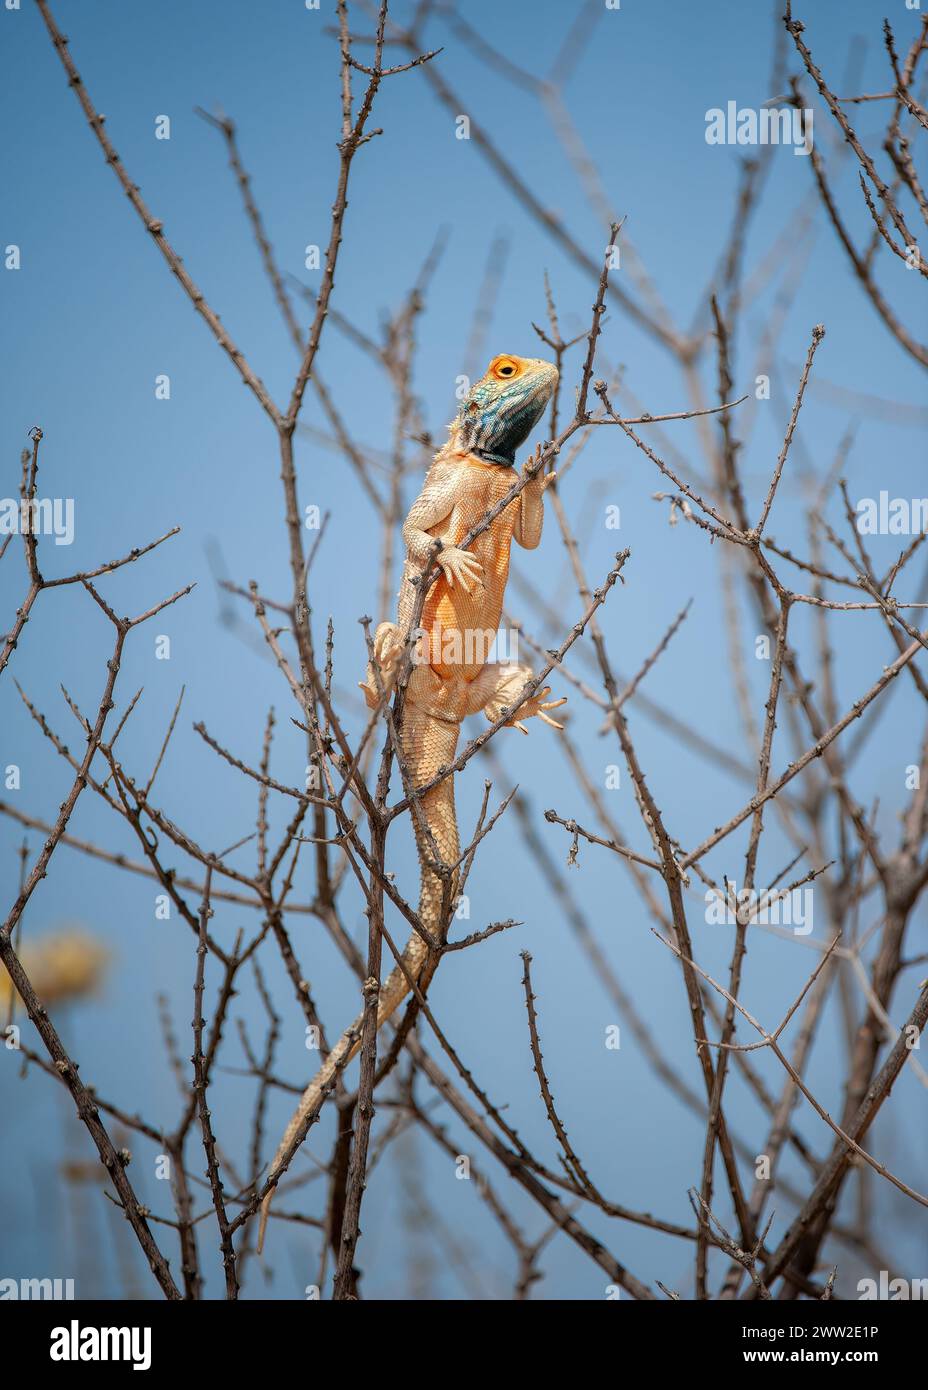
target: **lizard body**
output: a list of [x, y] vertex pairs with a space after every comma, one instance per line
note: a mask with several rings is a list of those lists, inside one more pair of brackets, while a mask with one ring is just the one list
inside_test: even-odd
[[[400, 748], [413, 789], [426, 784], [454, 761], [462, 719], [482, 710], [493, 723], [518, 696], [533, 672], [517, 662], [488, 662], [486, 658], [499, 627], [513, 541], [532, 550], [541, 540], [544, 491], [555, 475], [538, 473], [464, 550], [459, 545], [519, 480], [513, 457], [543, 412], [558, 379], [557, 369], [542, 360], [505, 355], [494, 358], [483, 378], [469, 392], [404, 524], [403, 535], [407, 550], [396, 623], [382, 622], [375, 633], [372, 662], [362, 687], [369, 708], [377, 709], [381, 690], [388, 695], [394, 688], [417, 606], [417, 584], [434, 557], [440, 569], [424, 600], [399, 733]], [[435, 848], [445, 865], [455, 865], [460, 855], [452, 776], [447, 776], [419, 799], [427, 834], [413, 808], [413, 822], [421, 871], [419, 919], [434, 941], [444, 942], [450, 910], [457, 896], [457, 871], [445, 880], [433, 868]], [[274, 1178], [302, 1126], [319, 1105], [338, 1072], [360, 1048], [360, 1020], [340, 1038], [307, 1088], [279, 1146], [268, 1176]], [[397, 965], [379, 992], [377, 1028], [391, 1016], [411, 988]], [[415, 931], [401, 956], [410, 978], [427, 983], [429, 946]], [[526, 701], [513, 725], [526, 732], [522, 719], [535, 716], [560, 729], [547, 712], [565, 701], [546, 701], [548, 686]], [[262, 1206], [258, 1250], [262, 1245], [273, 1188]]]

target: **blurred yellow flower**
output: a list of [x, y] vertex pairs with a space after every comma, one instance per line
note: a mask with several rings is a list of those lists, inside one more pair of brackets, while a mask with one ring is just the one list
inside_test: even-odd
[[[98, 940], [81, 928], [59, 930], [34, 942], [27, 941], [20, 954], [22, 964], [41, 1002], [47, 1005], [88, 995], [100, 986], [110, 955], [108, 949]], [[8, 1011], [13, 988], [11, 978], [0, 967], [0, 1005], [4, 1012]]]

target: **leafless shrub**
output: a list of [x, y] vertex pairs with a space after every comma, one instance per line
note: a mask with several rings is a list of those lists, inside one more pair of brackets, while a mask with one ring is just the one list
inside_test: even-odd
[[[293, 1177], [282, 1183], [273, 1219], [309, 1226], [323, 1287], [332, 1258], [335, 1298], [357, 1297], [360, 1221], [367, 1172], [390, 1146], [417, 1134], [455, 1159], [449, 1121], [480, 1150], [479, 1193], [513, 1249], [515, 1298], [528, 1297], [549, 1242], [564, 1236], [634, 1299], [659, 1297], [590, 1229], [586, 1212], [635, 1225], [672, 1237], [694, 1253], [693, 1297], [831, 1297], [842, 1252], [869, 1269], [889, 1260], [866, 1198], [872, 1175], [903, 1193], [919, 1222], [928, 1198], [907, 1153], [891, 1172], [872, 1129], [906, 1064], [926, 1083], [915, 1051], [928, 1014], [928, 985], [913, 983], [912, 924], [928, 878], [928, 733], [895, 841], [878, 832], [854, 773], [884, 693], [900, 678], [928, 701], [918, 584], [901, 596], [925, 537], [918, 533], [884, 575], [873, 566], [837, 467], [813, 472], [806, 533], [783, 544], [769, 534], [779, 488], [793, 461], [797, 428], [825, 329], [813, 325], [761, 509], [750, 511], [743, 463], [755, 406], [737, 387], [734, 342], [766, 265], [750, 235], [770, 150], [748, 157], [726, 245], [692, 326], [676, 323], [610, 204], [561, 93], [564, 79], [590, 35], [590, 9], [582, 6], [549, 76], [538, 79], [495, 50], [458, 9], [423, 0], [408, 27], [393, 21], [383, 0], [367, 34], [368, 7], [339, 1], [336, 41], [342, 96], [338, 175], [321, 283], [315, 295], [282, 276], [229, 118], [203, 114], [223, 141], [298, 363], [288, 402], [277, 404], [200, 290], [120, 158], [46, 0], [36, 2], [91, 132], [149, 237], [267, 419], [279, 452], [291, 592], [272, 598], [257, 581], [229, 581], [226, 594], [271, 653], [317, 776], [315, 787], [291, 786], [272, 775], [275, 715], [267, 717], [259, 766], [224, 746], [201, 717], [194, 727], [206, 745], [258, 788], [252, 869], [232, 866], [232, 847], [207, 847], [154, 799], [154, 782], [177, 723], [179, 702], [152, 772], [128, 769], [117, 744], [136, 703], [122, 692], [120, 661], [137, 628], [191, 591], [185, 583], [137, 617], [119, 617], [115, 574], [171, 540], [172, 531], [90, 571], [46, 579], [36, 534], [24, 530], [25, 592], [0, 655], [0, 672], [64, 586], [80, 587], [111, 625], [113, 643], [96, 710], [74, 709], [85, 745], [75, 753], [24, 693], [31, 715], [74, 775], [58, 814], [28, 814], [6, 799], [2, 813], [39, 838], [0, 932], [0, 955], [44, 1049], [17, 1042], [23, 1060], [66, 1086], [158, 1286], [170, 1300], [202, 1296], [202, 1245], [217, 1241], [230, 1300], [254, 1257], [254, 1218], [267, 1192], [269, 1095], [294, 1088], [277, 1068], [281, 1010], [296, 1010], [327, 1046], [328, 1008], [310, 992], [291, 928], [296, 913], [320, 922], [375, 1005], [383, 948], [399, 960], [391, 914], [422, 930], [403, 888], [385, 868], [388, 830], [416, 805], [407, 781], [389, 801], [402, 694], [357, 732], [333, 688], [333, 636], [309, 604], [316, 565], [325, 565], [324, 533], [306, 550], [293, 449], [307, 390], [315, 390], [335, 447], [382, 520], [378, 614], [389, 608], [407, 480], [427, 461], [431, 442], [411, 387], [419, 318], [442, 252], [441, 239], [379, 339], [340, 315], [333, 289], [354, 164], [379, 133], [373, 124], [380, 86], [415, 69], [451, 114], [465, 109], [424, 30], [437, 19], [454, 41], [531, 94], [574, 165], [581, 190], [610, 232], [605, 263], [522, 178], [504, 143], [473, 120], [470, 135], [492, 171], [597, 291], [590, 325], [564, 340], [551, 287], [537, 334], [569, 382], [552, 404], [549, 434], [532, 467], [560, 473], [547, 498], [572, 581], [564, 596], [525, 589], [517, 597], [533, 614], [518, 624], [540, 672], [522, 701], [553, 676], [565, 682], [577, 711], [615, 743], [634, 791], [641, 830], [625, 838], [566, 732], [564, 747], [577, 775], [542, 818], [519, 793], [490, 815], [490, 788], [461, 866], [468, 873], [487, 835], [510, 825], [662, 1084], [705, 1123], [702, 1151], [691, 1156], [693, 1221], [684, 1224], [625, 1207], [595, 1174], [566, 1126], [544, 1066], [544, 999], [535, 1000], [529, 953], [523, 952], [528, 1041], [556, 1160], [530, 1151], [485, 1080], [474, 1076], [417, 983], [404, 1019], [378, 1039], [367, 1010], [358, 1089], [340, 1074], [331, 1091], [340, 1119], [322, 1198]], [[20, 924], [62, 844], [157, 883], [196, 942], [192, 1066], [165, 1030], [182, 1097], [170, 1130], [96, 1093], [80, 1076], [24, 963]], [[590, 577], [566, 503], [587, 440], [604, 428], [649, 471], [674, 523], [695, 527], [720, 558], [727, 643], [724, 677], [736, 690], [744, 726], [738, 754], [648, 698], [645, 679], [689, 614], [685, 609], [632, 676], [619, 673], [600, 620], [603, 605], [617, 603], [634, 556], [622, 550], [607, 573]], [[913, 226], [928, 213], [913, 151], [928, 117], [919, 95], [928, 20], [903, 56], [887, 23], [888, 91], [837, 97], [788, 3], [783, 33], [800, 65], [787, 80], [785, 45], [775, 51], [773, 76], [802, 108], [811, 85], [860, 167], [860, 192], [874, 224], [869, 246], [855, 246], [820, 147], [810, 151], [815, 192], [863, 292], [900, 350], [924, 366], [928, 353], [889, 302], [887, 262], [918, 283], [928, 273]], [[607, 919], [592, 923], [577, 865], [582, 847], [631, 877], [653, 933], [677, 962], [698, 1068], [670, 1056], [609, 962]], [[741, 1001], [747, 943], [766, 910], [816, 881], [829, 919], [811, 971], [784, 1017], [753, 1017]], [[656, 792], [633, 736], [639, 716], [651, 719], [694, 756], [727, 768], [743, 789], [726, 821], [689, 846], [679, 842], [672, 787]], [[375, 471], [319, 374], [330, 324], [350, 335], [388, 379], [396, 402], [386, 469]], [[601, 365], [601, 338], [610, 306], [665, 351], [689, 383], [690, 401], [642, 409], [627, 378]], [[833, 620], [867, 611], [881, 616], [894, 656], [873, 655], [872, 681], [843, 707], [834, 688]], [[212, 1114], [206, 1096], [235, 1023], [255, 1101], [248, 1154], [234, 1158], [222, 1149], [223, 1113]], [[840, 993], [847, 1033], [841, 1106], [830, 1110], [805, 1080], [810, 1053], [829, 995]], [[113, 1126], [171, 1156], [173, 1215], [149, 1212], [139, 1201]], [[731, 915], [728, 979], [716, 980], [700, 965], [691, 922], [704, 891]], [[96, 795], [138, 840], [134, 862], [68, 830], [79, 798]], [[758, 713], [745, 668], [740, 613], [746, 610], [771, 642], [768, 691]], [[498, 721], [466, 745], [447, 775], [501, 774]], [[863, 147], [846, 114], [860, 103], [889, 103], [883, 162]], [[766, 1135], [737, 1133], [726, 1107], [734, 1075], [766, 1114]], [[775, 814], [795, 854], [765, 890], [758, 872], [764, 837]], [[495, 244], [467, 346], [474, 360], [483, 351], [488, 302], [497, 291], [503, 246]], [[370, 927], [367, 956], [357, 951], [341, 907], [349, 883], [363, 893]], [[235, 1017], [234, 998], [254, 989], [268, 1020], [259, 1045]], [[26, 509], [37, 499], [42, 429], [33, 429], [19, 494]], [[744, 828], [740, 893], [720, 874], [717, 850]], [[678, 454], [661, 425], [686, 421], [703, 455], [700, 470]], [[507, 919], [436, 947], [439, 959], [517, 926]], [[308, 845], [316, 869], [313, 899], [294, 901], [295, 868]], [[261, 961], [279, 953], [293, 998], [271, 998]], [[811, 657], [793, 640], [794, 617], [813, 609], [818, 645]], [[531, 1232], [514, 1217], [511, 1183], [541, 1210]], [[824, 520], [824, 501], [838, 489], [848, 524], [840, 535]], [[287, 832], [274, 843], [267, 813], [272, 800], [289, 809]], [[765, 1052], [780, 1064], [779, 1091], [770, 1090], [754, 1054]], [[417, 1219], [441, 1227], [422, 1194], [406, 1193]], [[230, 942], [224, 914], [233, 908], [253, 922]], [[814, 1143], [793, 1120], [797, 1104], [817, 1117]], [[838, 1202], [853, 1181], [863, 1198], [849, 1220]], [[783, 317], [767, 322], [762, 347], [770, 360]], [[787, 1150], [799, 1157], [801, 1188], [782, 1174]], [[313, 317], [307, 334], [294, 304], [305, 296]], [[218, 970], [219, 985], [207, 1003], [206, 963]], [[374, 1092], [390, 1101], [372, 1130]], [[194, 1176], [202, 1144], [209, 1189]], [[612, 274], [614, 245], [622, 244], [623, 276]]]

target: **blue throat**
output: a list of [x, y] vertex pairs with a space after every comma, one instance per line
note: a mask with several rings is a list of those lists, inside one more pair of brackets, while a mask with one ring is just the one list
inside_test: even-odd
[[480, 448], [476, 448], [471, 451], [483, 461], [511, 467], [514, 466], [515, 461], [514, 452], [510, 454], [506, 454], [493, 452]]

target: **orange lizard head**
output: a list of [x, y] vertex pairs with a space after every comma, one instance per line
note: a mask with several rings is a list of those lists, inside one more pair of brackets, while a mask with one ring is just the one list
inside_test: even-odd
[[551, 363], [538, 359], [504, 354], [494, 357], [483, 377], [470, 389], [451, 428], [457, 446], [489, 462], [511, 466], [514, 462], [515, 451], [526, 439], [543, 412], [554, 391], [558, 378], [558, 371]]

